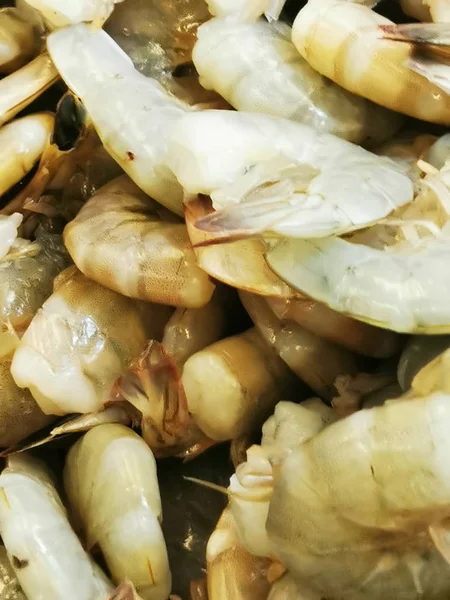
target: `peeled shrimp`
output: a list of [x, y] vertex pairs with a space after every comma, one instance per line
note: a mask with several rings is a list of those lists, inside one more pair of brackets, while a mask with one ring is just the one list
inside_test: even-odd
[[0, 129], [0, 195], [4, 194], [7, 190], [22, 179], [32, 168], [48, 144], [54, 125], [54, 116], [49, 113], [38, 113], [15, 120]]
[[437, 139], [427, 150], [423, 156], [423, 160], [436, 168], [440, 170], [444, 167], [446, 161], [450, 156], [450, 134], [445, 134]]
[[70, 526], [65, 509], [59, 497], [52, 478], [43, 464], [29, 455], [19, 454], [8, 458], [7, 467], [0, 476], [0, 532], [18, 580], [28, 600], [106, 600], [112, 586], [100, 569], [88, 556]]
[[[12, 357], [8, 356], [0, 359], [0, 448], [6, 448], [15, 445], [33, 433], [51, 423], [52, 418], [43, 413], [28, 390], [21, 390], [15, 383], [10, 372]], [[1, 594], [0, 592], [0, 600], [3, 600]]]
[[[272, 272], [266, 262], [264, 256], [266, 248], [263, 240], [255, 238], [240, 240], [227, 244], [207, 244], [214, 241], [214, 237], [195, 227], [196, 221], [212, 212], [209, 199], [204, 197], [189, 198], [185, 206], [185, 217], [188, 234], [194, 249], [198, 265], [212, 277], [231, 286], [257, 294], [286, 298], [292, 297], [296, 293]], [[201, 247], [194, 247], [198, 244], [205, 244]]]
[[64, 482], [71, 509], [81, 527], [88, 549], [98, 545], [105, 559], [113, 579], [117, 584], [126, 578], [134, 584], [139, 595], [145, 600], [167, 600], [172, 585], [165, 542], [161, 529], [162, 511], [155, 460], [150, 449], [138, 435], [124, 425], [108, 424], [95, 427], [74, 444], [67, 457], [64, 472]]
[[15, 213], [10, 216], [6, 216], [0, 215], [0, 260], [6, 256], [17, 237], [18, 233], [18, 229], [22, 222], [23, 217], [20, 213]]
[[266, 342], [273, 348], [292, 370], [310, 387], [322, 397], [331, 399], [334, 382], [339, 375], [356, 373], [356, 364], [353, 356], [343, 348], [338, 347], [312, 332], [305, 329], [295, 322], [291, 321], [281, 322], [268, 306], [264, 298], [241, 291], [239, 295], [243, 304], [253, 321], [257, 329]]
[[443, 336], [415, 336], [409, 339], [403, 351], [399, 361], [397, 374], [399, 383], [404, 391], [408, 390], [416, 374], [427, 364], [443, 352], [450, 347], [450, 336], [447, 335]]
[[447, 0], [400, 0], [400, 4], [404, 13], [420, 21], [450, 22], [450, 9]]
[[[328, 134], [320, 133], [305, 125], [267, 115], [241, 112], [205, 110], [197, 113], [185, 114], [175, 125], [168, 148], [167, 163], [188, 193], [200, 193], [210, 195], [215, 209], [221, 209], [199, 221], [196, 225], [209, 232], [217, 232], [225, 239], [265, 232], [296, 237], [321, 237], [358, 229], [387, 216], [397, 207], [410, 202], [413, 196], [412, 183], [395, 163], [386, 158], [376, 156], [357, 146]], [[360, 201], [361, 194], [365, 197], [364, 211]]]
[[229, 509], [227, 507], [222, 514], [213, 533], [209, 539], [206, 552], [207, 568], [207, 583], [209, 600], [266, 600], [270, 587], [268, 579], [268, 572], [270, 565], [270, 560], [252, 555], [242, 547], [236, 534], [234, 521]]
[[57, 80], [59, 76], [56, 69], [47, 53], [43, 53], [27, 64], [0, 81], [0, 125], [2, 125], [11, 119], [37, 98]]
[[292, 40], [301, 54], [315, 70], [331, 79], [346, 89], [383, 106], [419, 119], [446, 125], [450, 124], [450, 97], [442, 93], [440, 89], [418, 74], [410, 70], [406, 63], [413, 52], [413, 45], [382, 39], [377, 31], [380, 26], [391, 25], [392, 22], [367, 8], [344, 0], [310, 0], [299, 13], [294, 23]]
[[146, 196], [125, 174], [102, 187], [84, 206], [75, 218], [65, 228], [64, 241], [76, 265], [86, 276], [111, 289], [129, 297], [176, 306], [200, 308], [210, 300], [214, 287], [207, 274], [197, 266], [194, 253], [191, 248], [185, 226], [168, 211]]
[[46, 21], [53, 27], [63, 27], [77, 23], [92, 22], [94, 26], [101, 27], [107, 19], [114, 9], [114, 5], [123, 0], [77, 0], [77, 2], [66, 2], [59, 0], [26, 0], [29, 5], [40, 12]]
[[52, 293], [53, 279], [69, 264], [69, 258], [66, 252], [60, 235], [47, 232], [40, 226], [36, 232], [36, 240], [32, 243], [20, 238], [16, 239], [9, 253], [0, 260], [0, 357], [7, 355], [15, 349], [21, 337], [36, 313], [43, 303]]
[[33, 26], [25, 20], [18, 9], [14, 8], [4, 8], [0, 10], [0, 72], [5, 73], [10, 73], [23, 66], [29, 60], [30, 60], [36, 49], [36, 39]]
[[218, 17], [231, 17], [236, 20], [241, 22], [254, 21], [264, 14], [270, 20], [276, 20], [281, 12], [286, 0], [206, 0], [211, 14]]
[[360, 97], [352, 95], [315, 72], [299, 54], [291, 41], [291, 29], [283, 23], [270, 24], [263, 21], [253, 23], [241, 23], [228, 19], [212, 19], [198, 29], [198, 40], [194, 48], [193, 59], [203, 86], [218, 92], [238, 110], [263, 113], [286, 118], [309, 125], [319, 131], [332, 133], [351, 142], [376, 144], [390, 137], [400, 125], [399, 116], [371, 103]]
[[157, 81], [145, 77], [135, 70], [130, 59], [104, 31], [93, 32], [88, 26], [81, 24], [60, 30], [50, 35], [47, 40], [48, 50], [59, 72], [73, 93], [82, 100], [106, 149], [136, 184], [151, 197], [174, 212], [182, 214], [182, 188], [166, 165], [164, 160], [168, 138], [174, 125], [181, 116], [192, 108], [170, 95]]
[[380, 358], [386, 358], [396, 353], [399, 348], [400, 342], [399, 336], [387, 330], [374, 327], [331, 310], [325, 305], [304, 297], [286, 299], [282, 298], [266, 297], [266, 302], [278, 318], [282, 320], [292, 320], [308, 331], [357, 353]]
[[55, 283], [55, 290], [36, 315], [22, 338], [14, 355], [11, 371], [15, 381], [21, 388], [29, 388], [42, 410], [47, 414], [63, 415], [73, 412], [85, 413], [100, 409], [108, 399], [111, 386], [115, 380], [139, 354], [148, 338], [160, 338], [165, 323], [171, 312], [168, 307], [139, 302], [122, 296], [88, 279], [72, 266], [59, 275]]

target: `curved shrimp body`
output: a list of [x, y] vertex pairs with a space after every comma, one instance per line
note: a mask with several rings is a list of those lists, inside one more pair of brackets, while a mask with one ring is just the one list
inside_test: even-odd
[[426, 397], [409, 397], [389, 402], [381, 407], [361, 411], [331, 425], [306, 443], [294, 449], [283, 459], [274, 476], [274, 489], [267, 522], [269, 539], [275, 553], [295, 578], [299, 587], [336, 600], [377, 600], [385, 597], [415, 599], [424, 598], [443, 599], [448, 596], [450, 587], [450, 567], [434, 546], [434, 540], [439, 549], [441, 529], [449, 515], [448, 441], [447, 431], [450, 414], [447, 395], [437, 393]]
[[450, 97], [423, 77], [409, 69], [406, 63], [413, 51], [413, 45], [381, 39], [377, 30], [380, 25], [392, 24], [392, 22], [377, 14], [367, 7], [342, 0], [310, 0], [299, 13], [293, 25], [293, 41], [300, 53], [315, 70], [331, 79], [346, 89], [369, 99], [378, 104], [419, 119], [446, 125], [450, 124]]
[[69, 523], [66, 511], [59, 497], [53, 482], [43, 464], [25, 453], [8, 458], [8, 466], [0, 476], [0, 526], [1, 536], [20, 584], [28, 600], [66, 599], [71, 600], [96, 600], [107, 597], [113, 586], [85, 552]]
[[51, 294], [54, 278], [69, 264], [69, 259], [62, 242], [61, 236], [54, 234], [50, 234], [39, 228], [36, 233], [36, 241], [32, 244], [19, 239], [21, 243], [14, 247], [10, 251], [0, 262], [0, 356], [8, 354], [16, 347], [20, 338], [43, 303]]
[[399, 116], [371, 103], [363, 98], [353, 95], [329, 81], [312, 69], [298, 53], [291, 41], [291, 28], [281, 23], [271, 24], [261, 21], [254, 23], [241, 23], [228, 19], [212, 19], [198, 29], [198, 40], [194, 48], [193, 59], [203, 86], [216, 91], [238, 110], [263, 113], [286, 118], [309, 125], [319, 131], [328, 132], [355, 143], [380, 143], [391, 136], [400, 124]]
[[199, 308], [207, 304], [211, 297], [214, 287], [207, 274], [197, 266], [194, 252], [191, 248], [185, 225], [174, 219], [171, 213], [149, 198], [125, 175], [102, 187], [84, 206], [72, 222], [67, 225], [64, 232], [64, 241], [76, 265], [86, 276], [111, 289], [129, 297], [176, 306]]
[[38, 113], [15, 120], [0, 129], [0, 195], [4, 194], [8, 189], [17, 183], [30, 171], [45, 149], [48, 143], [54, 127], [54, 116], [49, 113]]
[[[41, 410], [28, 390], [21, 390], [15, 383], [10, 372], [12, 358], [8, 356], [0, 359], [0, 447], [5, 448], [13, 446], [24, 439], [52, 422], [52, 417], [44, 414]], [[0, 592], [0, 600], [3, 600], [2, 597]]]
[[241, 545], [236, 533], [234, 521], [229, 508], [225, 508], [214, 531], [208, 541], [206, 554], [207, 564], [207, 584], [209, 600], [266, 600], [270, 587], [267, 576], [270, 565], [270, 559], [254, 556], [246, 551]]
[[[360, 228], [387, 215], [397, 207], [410, 202], [413, 196], [412, 182], [392, 160], [374, 155], [360, 147], [326, 133], [321, 133], [306, 125], [267, 115], [252, 113], [210, 110], [185, 115], [176, 123], [168, 148], [167, 163], [188, 193], [211, 195], [215, 209], [221, 209], [201, 220], [197, 225], [203, 229], [217, 233], [226, 239], [264, 232], [295, 237], [322, 237]], [[363, 209], [360, 200], [363, 195], [365, 200]]]
[[431, 17], [429, 7], [425, 0], [400, 0], [400, 4], [402, 9], [405, 14], [417, 20], [427, 22], [431, 20]]
[[79, 23], [91, 22], [95, 26], [101, 27], [112, 12], [115, 4], [123, 0], [83, 0], [72, 3], [61, 2], [60, 0], [26, 0], [29, 5], [41, 13], [44, 19], [54, 27], [63, 27]]
[[44, 52], [27, 64], [4, 78], [0, 82], [0, 125], [2, 125], [11, 119], [43, 93], [47, 89], [56, 82], [59, 77], [58, 73], [48, 54]]
[[23, 66], [32, 56], [36, 48], [36, 40], [33, 25], [27, 22], [23, 17], [18, 9], [14, 8], [4, 8], [0, 10], [0, 72], [5, 73], [10, 73]]
[[14, 355], [11, 372], [19, 387], [29, 388], [44, 413], [62, 415], [74, 412], [91, 412], [101, 408], [108, 398], [111, 387], [115, 380], [139, 354], [149, 337], [158, 339], [171, 312], [168, 307], [139, 302], [122, 296], [88, 279], [72, 267], [60, 274], [55, 286], [55, 291], [46, 301], [27, 329]]
[[209, 10], [214, 16], [221, 17], [229, 17], [239, 22], [251, 22], [256, 20], [264, 14], [269, 21], [277, 20], [287, 0], [206, 0]]
[[182, 215], [182, 188], [165, 164], [164, 158], [168, 139], [174, 123], [191, 108], [165, 91], [159, 83], [142, 75], [135, 70], [130, 59], [104, 31], [93, 32], [87, 25], [81, 24], [52, 33], [47, 40], [47, 47], [59, 72], [73, 93], [81, 99], [93, 122], [97, 132], [105, 148], [137, 185], [150, 196], [174, 212]]
[[155, 460], [151, 451], [141, 437], [123, 425], [108, 424], [95, 427], [74, 444], [68, 454], [64, 471], [64, 484], [74, 516], [81, 526], [88, 548], [99, 545], [114, 581], [118, 584], [125, 579], [132, 581], [143, 600], [167, 600], [171, 587], [171, 578], [165, 541], [161, 530], [162, 510]]
[[383, 358], [394, 355], [400, 347], [400, 338], [392, 332], [384, 329], [377, 328], [332, 310], [322, 303], [315, 302], [309, 298], [292, 298], [288, 299], [267, 297], [266, 302], [278, 318], [282, 320], [292, 320], [308, 331], [316, 334], [321, 338], [326, 339], [359, 354]]

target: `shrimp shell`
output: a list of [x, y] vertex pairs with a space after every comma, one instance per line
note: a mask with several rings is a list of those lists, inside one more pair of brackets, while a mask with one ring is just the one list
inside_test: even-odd
[[138, 435], [124, 425], [106, 424], [95, 427], [76, 442], [69, 452], [64, 470], [64, 485], [72, 509], [77, 521], [82, 527], [88, 549], [98, 544], [114, 580], [118, 584], [126, 578], [134, 584], [139, 595], [145, 600], [166, 600], [170, 592], [171, 579], [165, 542], [161, 529], [162, 509], [156, 470], [156, 462], [150, 449]]
[[175, 306], [199, 308], [207, 304], [212, 295], [214, 287], [207, 274], [197, 266], [184, 224], [174, 219], [171, 213], [149, 198], [126, 176], [122, 176], [101, 188], [84, 206], [75, 218], [64, 229], [64, 241], [76, 265], [88, 277], [112, 290], [133, 298]]

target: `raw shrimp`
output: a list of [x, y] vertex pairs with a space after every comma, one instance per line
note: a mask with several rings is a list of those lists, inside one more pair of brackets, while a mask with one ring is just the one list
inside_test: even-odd
[[450, 160], [438, 171], [429, 165], [424, 167], [429, 171], [421, 183], [420, 190], [414, 202], [398, 214], [398, 219], [393, 220], [393, 233], [387, 225], [376, 226], [352, 237], [348, 240], [333, 238], [322, 240], [299, 240], [285, 239], [275, 243], [266, 258], [272, 269], [290, 285], [333, 309], [366, 322], [401, 332], [435, 334], [450, 332], [449, 285], [445, 266], [450, 252], [449, 231]]
[[240, 22], [254, 21], [264, 14], [270, 20], [277, 20], [286, 1], [287, 0], [206, 0], [211, 14], [218, 17], [230, 17]]
[[287, 572], [272, 584], [267, 600], [318, 600], [316, 596], [305, 593], [299, 589], [293, 577]]
[[22, 338], [14, 355], [11, 371], [18, 386], [29, 389], [45, 414], [63, 415], [73, 412], [85, 413], [100, 409], [109, 397], [110, 389], [115, 380], [139, 354], [148, 338], [160, 339], [164, 325], [172, 311], [169, 307], [136, 301], [122, 296], [88, 279], [72, 266], [57, 277], [53, 294], [48, 298], [34, 318]]
[[450, 347], [450, 335], [442, 336], [413, 336], [407, 343], [401, 356], [399, 361], [397, 374], [399, 383], [404, 391], [408, 390], [416, 374], [427, 364]]
[[21, 224], [23, 219], [22, 215], [18, 213], [15, 213], [10, 216], [6, 216], [0, 215], [0, 261], [7, 255], [16, 239], [18, 235], [18, 229]]
[[33, 26], [24, 19], [18, 9], [14, 8], [4, 8], [0, 10], [0, 72], [5, 73], [10, 73], [23, 66], [26, 62], [32, 58], [37, 46], [37, 39]]
[[[0, 448], [6, 448], [15, 445], [33, 433], [44, 427], [52, 422], [53, 418], [43, 413], [28, 390], [21, 390], [15, 383], [10, 372], [12, 356], [0, 358]], [[0, 600], [2, 600], [1, 592], [0, 594]]]
[[[185, 217], [188, 233], [195, 252], [197, 261], [200, 267], [212, 277], [231, 286], [257, 294], [286, 298], [293, 297], [296, 293], [272, 272], [264, 258], [266, 247], [263, 240], [255, 238], [239, 240], [226, 244], [207, 244], [214, 241], [214, 237], [199, 229], [195, 225], [196, 221], [213, 212], [209, 198], [199, 196], [191, 199], [185, 204]], [[198, 244], [203, 244], [203, 247], [194, 247]]]
[[319, 131], [332, 133], [337, 136], [355, 143], [378, 144], [392, 136], [400, 124], [399, 116], [360, 97], [352, 95], [315, 72], [299, 54], [291, 41], [291, 29], [283, 23], [270, 24], [266, 22], [242, 23], [227, 19], [212, 19], [198, 29], [198, 40], [193, 51], [193, 59], [203, 86], [218, 92], [238, 110], [263, 113], [286, 118], [309, 125]]
[[83, 537], [89, 550], [98, 544], [114, 581], [118, 584], [126, 578], [134, 584], [139, 595], [145, 600], [166, 600], [171, 590], [171, 579], [165, 542], [161, 529], [162, 509], [156, 469], [156, 463], [152, 453], [141, 437], [123, 425], [109, 424], [95, 427], [74, 444], [67, 456], [64, 472], [65, 489], [74, 515], [83, 532]]
[[312, 332], [305, 329], [293, 321], [281, 322], [275, 315], [262, 297], [240, 291], [239, 294], [242, 302], [262, 337], [279, 355], [291, 369], [295, 373], [312, 389], [323, 398], [332, 399], [334, 381], [339, 375], [356, 373], [357, 369], [354, 357], [347, 350], [338, 347]]
[[0, 129], [0, 196], [17, 183], [30, 171], [47, 146], [54, 127], [54, 116], [49, 113], [38, 113], [15, 120]]
[[16, 239], [9, 253], [0, 260], [0, 357], [7, 355], [14, 350], [18, 343], [20, 338], [30, 323], [35, 314], [52, 292], [53, 280], [69, 263], [69, 258], [65, 249], [60, 235], [48, 233], [42, 226], [37, 229], [35, 242], [31, 243], [20, 238]]
[[403, 11], [408, 15], [420, 21], [430, 21], [446, 23], [450, 22], [450, 7], [447, 0], [399, 0]]
[[371, 326], [331, 310], [327, 306], [305, 297], [285, 299], [281, 298], [267, 297], [265, 301], [279, 319], [284, 320], [288, 319], [296, 322], [308, 331], [357, 353], [380, 358], [386, 358], [395, 354], [400, 346], [400, 338], [392, 332]]
[[47, 47], [58, 70], [73, 93], [81, 99], [93, 122], [97, 132], [105, 148], [137, 185], [150, 196], [174, 212], [182, 215], [182, 188], [166, 165], [164, 160], [168, 138], [174, 125], [183, 114], [191, 108], [171, 95], [155, 80], [145, 77], [135, 70], [130, 59], [104, 31], [93, 32], [84, 24], [63, 29], [51, 34], [47, 40]]
[[450, 97], [422, 76], [410, 70], [406, 63], [413, 53], [413, 45], [380, 38], [378, 31], [379, 26], [392, 25], [392, 22], [367, 8], [344, 0], [310, 0], [299, 13], [294, 23], [292, 40], [300, 53], [315, 70], [331, 79], [346, 89], [388, 108], [422, 120], [450, 125]]
[[79, 600], [105, 600], [112, 588], [111, 584], [86, 553], [70, 526], [65, 509], [59, 497], [52, 479], [44, 465], [37, 460], [25, 454], [10, 456], [7, 461], [7, 467], [0, 476], [0, 532], [18, 580], [28, 600], [48, 600], [52, 599]]
[[444, 167], [446, 161], [450, 156], [450, 134], [445, 134], [437, 139], [426, 151], [423, 156], [423, 160], [436, 168], [440, 170]]
[[229, 508], [226, 508], [222, 514], [214, 531], [208, 541], [206, 556], [207, 564], [207, 583], [209, 600], [266, 600], [270, 587], [268, 579], [268, 572], [271, 561], [266, 558], [253, 556], [242, 547], [236, 533], [234, 521]]
[[64, 27], [70, 25], [79, 23], [90, 22], [96, 27], [100, 28], [107, 19], [114, 9], [114, 5], [123, 0], [77, 0], [77, 2], [66, 2], [59, 0], [26, 0], [29, 5], [40, 12], [46, 21], [53, 27]]
[[72, 222], [67, 225], [64, 231], [64, 241], [76, 265], [86, 276], [111, 289], [129, 297], [176, 306], [199, 308], [208, 303], [215, 288], [206, 273], [197, 266], [194, 253], [190, 245], [185, 225], [174, 219], [174, 215], [146, 196], [125, 174], [102, 187], [84, 206]]
[[181, 373], [174, 362], [161, 345], [152, 341], [142, 355], [118, 381], [115, 387], [115, 400], [130, 402], [139, 412], [142, 435], [157, 456], [180, 454], [187, 456], [194, 456], [208, 447], [220, 442], [238, 438], [256, 430], [271, 411], [280, 397], [295, 398], [302, 394], [301, 386], [283, 362], [265, 343], [254, 328], [243, 333], [223, 339], [193, 354], [186, 362]]
[[59, 77], [58, 73], [49, 56], [47, 53], [42, 53], [29, 63], [4, 78], [0, 82], [0, 125], [2, 125], [11, 119], [43, 93], [47, 89], [56, 82]]
[[[411, 201], [413, 197], [413, 184], [394, 162], [386, 158], [376, 156], [361, 148], [329, 134], [317, 132], [309, 126], [268, 115], [241, 112], [207, 110], [184, 115], [175, 125], [168, 147], [167, 163], [188, 193], [200, 193], [210, 195], [215, 209], [221, 209], [196, 224], [207, 231], [220, 233], [224, 239], [265, 232], [296, 237], [323, 237], [361, 228], [390, 214], [394, 209]], [[363, 194], [365, 200], [363, 209], [360, 200]]]
[[19, 584], [13, 568], [7, 556], [7, 552], [4, 546], [0, 546], [0, 600], [27, 600]]

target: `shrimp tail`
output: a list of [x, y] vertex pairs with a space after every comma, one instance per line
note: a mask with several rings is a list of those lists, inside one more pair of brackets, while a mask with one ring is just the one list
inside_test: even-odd
[[142, 417], [141, 426], [144, 439], [154, 451], [156, 456], [166, 455], [168, 447], [172, 449], [178, 446], [189, 428], [190, 420], [186, 397], [181, 381], [181, 375], [178, 368], [161, 343], [151, 340], [141, 355], [115, 383], [112, 394], [114, 401], [127, 401], [141, 413]]
[[[440, 47], [444, 49], [450, 45], [450, 23], [408, 23], [406, 24], [385, 24], [379, 25], [379, 29], [382, 33], [383, 38], [395, 41], [411, 43], [419, 47], [423, 47], [427, 48], [431, 46]], [[447, 48], [446, 55], [449, 55], [449, 49]]]

